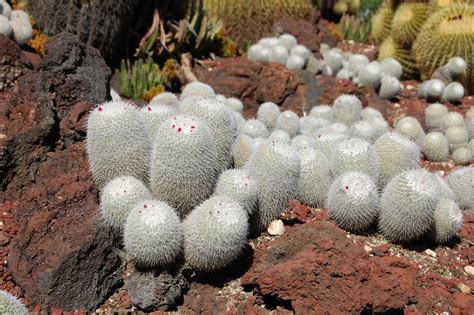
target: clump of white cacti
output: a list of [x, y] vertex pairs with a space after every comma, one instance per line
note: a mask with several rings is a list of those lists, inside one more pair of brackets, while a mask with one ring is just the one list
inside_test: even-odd
[[249, 215], [253, 214], [256, 209], [257, 197], [257, 182], [251, 175], [248, 170], [242, 169], [233, 169], [225, 171], [221, 174], [218, 180], [214, 191], [214, 195], [226, 196], [239, 203], [242, 207]]
[[13, 10], [8, 3], [4, 1], [0, 1], [0, 34], [11, 38], [20, 45], [25, 45], [32, 38], [33, 34], [33, 30], [28, 13], [22, 10]]
[[310, 53], [308, 49], [302, 45], [298, 45], [295, 37], [290, 34], [284, 34], [278, 37], [265, 38], [261, 39], [258, 43], [250, 46], [247, 53], [247, 57], [251, 60], [256, 61], [269, 61], [279, 63], [286, 66], [288, 69], [295, 70], [300, 70], [304, 68], [307, 62]]

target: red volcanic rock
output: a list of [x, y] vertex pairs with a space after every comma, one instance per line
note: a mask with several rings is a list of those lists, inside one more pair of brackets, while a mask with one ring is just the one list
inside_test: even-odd
[[[418, 312], [427, 313], [435, 307], [434, 296], [439, 302], [453, 299], [448, 288], [438, 277], [426, 279], [420, 274], [418, 269], [407, 260], [393, 256], [376, 257], [368, 255], [361, 246], [354, 243], [347, 237], [345, 232], [329, 222], [312, 221], [301, 225], [287, 228], [287, 232], [269, 245], [263, 244], [255, 249], [253, 265], [241, 280], [245, 290], [250, 290], [264, 301], [270, 301], [301, 314], [313, 313], [358, 313], [401, 312], [414, 303]], [[464, 309], [467, 304], [473, 302], [469, 297], [469, 301], [459, 301]]]
[[[15, 284], [19, 285], [31, 306], [39, 304], [46, 311], [53, 307], [62, 310], [93, 309], [105, 300], [121, 282], [119, 270], [121, 262], [116, 250], [118, 237], [101, 224], [97, 208], [97, 193], [92, 181], [85, 152], [85, 120], [88, 112], [94, 103], [104, 101], [108, 93], [110, 71], [97, 50], [86, 45], [70, 34], [61, 34], [50, 39], [46, 47], [47, 55], [39, 64], [38, 69], [25, 74], [17, 80], [18, 92], [0, 93], [0, 172], [1, 184], [4, 190], [1, 196], [2, 222], [7, 225], [0, 250], [2, 258], [8, 253], [7, 264], [1, 268], [7, 276], [0, 281], [1, 288], [13, 289]], [[14, 220], [2, 220], [12, 215]]]
[[279, 64], [267, 62], [254, 62], [244, 57], [220, 59], [204, 66], [198, 66], [194, 70], [199, 80], [212, 86], [216, 92], [228, 96], [239, 97], [245, 105], [244, 116], [249, 117], [255, 115], [259, 105], [264, 102], [271, 101], [281, 106], [283, 110], [289, 109], [299, 113], [308, 112], [313, 106], [321, 104], [330, 104], [340, 95], [346, 93], [358, 95], [364, 106], [370, 106], [380, 110], [384, 115], [390, 102], [380, 99], [372, 87], [358, 86], [347, 80], [343, 80], [330, 77], [317, 76], [307, 71], [292, 71]]
[[16, 80], [21, 76], [31, 71], [33, 67], [27, 56], [13, 40], [0, 34], [0, 92], [5, 91], [12, 88], [15, 84]]

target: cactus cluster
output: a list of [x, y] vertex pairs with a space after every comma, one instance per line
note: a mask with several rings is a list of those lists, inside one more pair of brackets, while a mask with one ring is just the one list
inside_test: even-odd
[[454, 104], [458, 104], [465, 94], [465, 90], [462, 84], [456, 81], [466, 72], [467, 68], [466, 61], [460, 57], [452, 57], [447, 63], [441, 67], [433, 74], [432, 78], [421, 83], [418, 90], [418, 95], [422, 98], [424, 98], [431, 102], [441, 101], [446, 101]]
[[[453, 215], [456, 205], [438, 206], [441, 197], [447, 198], [463, 209], [470, 205], [470, 173], [454, 184], [448, 181], [451, 188], [440, 178], [419, 169], [420, 146], [398, 132], [388, 130], [388, 124], [378, 110], [362, 107], [361, 101], [353, 95], [341, 95], [330, 105], [315, 105], [304, 118], [291, 111], [281, 111], [275, 103], [265, 103], [260, 106], [257, 117], [246, 121], [241, 115], [241, 103], [216, 94], [210, 86], [196, 81], [185, 87], [179, 99], [171, 94], [162, 94], [140, 108], [120, 100], [101, 104], [92, 110], [88, 118], [87, 150], [94, 181], [101, 190], [100, 209], [104, 224], [122, 232], [125, 252], [135, 264], [147, 267], [167, 266], [181, 256], [191, 268], [205, 272], [226, 268], [237, 259], [246, 245], [248, 235], [261, 233], [285, 210], [290, 199], [296, 199], [310, 206], [328, 208], [330, 218], [343, 228], [360, 232], [377, 223], [383, 234], [394, 241], [410, 241], [429, 231], [434, 232], [436, 242], [442, 242], [456, 234], [459, 226], [459, 216]], [[447, 131], [446, 146], [458, 149], [458, 143], [468, 143], [458, 137], [459, 121], [441, 117], [435, 113], [432, 117], [433, 125]], [[405, 223], [413, 215], [414, 221]]]
[[20, 45], [26, 45], [33, 35], [33, 30], [28, 13], [22, 10], [12, 10], [11, 6], [4, 0], [0, 0], [0, 34], [11, 38]]
[[473, 146], [474, 133], [470, 133], [470, 126], [472, 119], [469, 111], [465, 118], [458, 112], [450, 112], [446, 106], [438, 103], [434, 103], [425, 108], [424, 116], [427, 133], [422, 145], [425, 158], [431, 161], [441, 162], [446, 161], [451, 157], [455, 164], [463, 165], [468, 164], [474, 161], [474, 157], [472, 148]]
[[277, 37], [264, 37], [255, 44], [250, 46], [247, 53], [248, 59], [255, 61], [267, 61], [279, 63], [286, 66], [289, 69], [296, 70], [300, 70], [304, 68], [307, 62], [310, 52], [305, 46], [298, 44], [296, 38], [290, 34], [284, 34]]

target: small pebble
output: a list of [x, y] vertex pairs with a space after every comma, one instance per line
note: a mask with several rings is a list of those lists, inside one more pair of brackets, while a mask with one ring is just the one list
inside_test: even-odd
[[372, 249], [370, 246], [366, 245], [364, 245], [364, 250], [369, 253], [373, 250]]
[[471, 288], [468, 286], [462, 283], [461, 282], [458, 286], [458, 287], [462, 293], [469, 294], [471, 293]]
[[284, 232], [284, 225], [282, 221], [278, 219], [279, 220], [276, 220], [272, 221], [268, 227], [267, 231], [270, 235], [274, 236], [278, 236], [283, 234]]
[[424, 252], [426, 253], [424, 254], [430, 255], [428, 256], [435, 257], [436, 259], [437, 255], [434, 251], [430, 249], [426, 249]]
[[465, 266], [464, 268], [465, 272], [471, 275], [474, 275], [474, 267], [472, 266]]

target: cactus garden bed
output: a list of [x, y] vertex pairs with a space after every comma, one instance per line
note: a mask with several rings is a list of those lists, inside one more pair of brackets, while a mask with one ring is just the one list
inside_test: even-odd
[[[124, 23], [119, 23], [120, 17], [137, 5], [128, 0], [113, 13], [117, 20], [105, 27], [82, 11], [71, 11], [68, 22], [47, 15], [36, 2], [0, 0], [0, 271], [0, 314], [323, 314], [470, 314], [474, 312], [474, 100], [472, 93], [472, 43], [464, 40], [473, 33], [464, 23], [472, 20], [472, 7], [460, 1], [430, 1], [430, 5], [419, 3], [336, 1], [318, 1], [319, 11], [308, 1], [243, 3], [238, 7], [213, 1], [196, 1], [181, 20], [172, 20], [173, 3], [147, 1]], [[453, 40], [452, 52], [441, 57], [426, 56], [432, 32], [423, 28], [424, 20], [445, 36], [439, 40]], [[99, 28], [97, 35], [92, 28], [87, 36], [70, 22], [78, 18]], [[118, 52], [134, 44], [130, 56], [120, 62]], [[243, 12], [265, 13], [266, 20], [250, 19]], [[129, 28], [128, 41], [117, 41], [117, 34]], [[100, 31], [114, 29], [109, 43]], [[463, 36], [452, 35], [463, 25]], [[26, 9], [43, 20], [29, 18]], [[57, 33], [59, 26], [72, 33]], [[248, 35], [249, 27], [259, 31]]]

